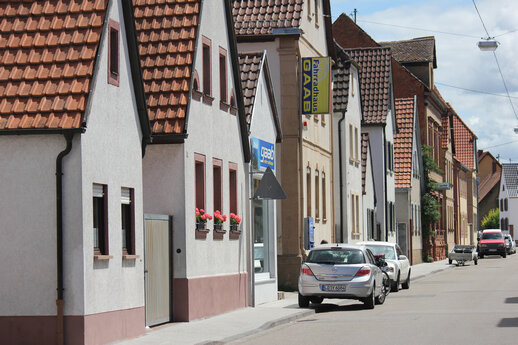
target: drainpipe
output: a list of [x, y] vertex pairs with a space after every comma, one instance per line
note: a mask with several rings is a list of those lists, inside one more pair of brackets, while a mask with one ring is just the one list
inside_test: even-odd
[[339, 185], [340, 187], [339, 192], [340, 214], [340, 243], [343, 243], [343, 187], [342, 164], [342, 124], [345, 119], [346, 110], [344, 110], [340, 119], [338, 123], [338, 139], [339, 161]]
[[63, 209], [62, 192], [63, 158], [72, 150], [72, 144], [73, 134], [68, 133], [64, 135], [67, 143], [66, 149], [59, 153], [56, 160], [56, 192], [57, 214], [57, 295], [56, 303], [57, 307], [57, 345], [64, 345], [64, 316], [63, 307], [64, 303], [63, 294], [64, 290], [63, 283]]

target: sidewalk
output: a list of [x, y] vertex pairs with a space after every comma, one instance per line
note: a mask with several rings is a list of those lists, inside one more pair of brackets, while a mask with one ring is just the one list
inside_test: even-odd
[[[119, 345], [155, 345], [178, 344], [218, 344], [228, 342], [313, 314], [315, 309], [299, 309], [296, 292], [287, 292], [284, 299], [260, 305], [254, 308], [245, 308], [209, 318], [185, 323], [173, 323], [149, 329], [146, 334], [138, 338], [112, 343]], [[425, 263], [412, 266], [411, 275], [413, 281], [426, 276], [453, 267], [443, 260], [432, 263]]]

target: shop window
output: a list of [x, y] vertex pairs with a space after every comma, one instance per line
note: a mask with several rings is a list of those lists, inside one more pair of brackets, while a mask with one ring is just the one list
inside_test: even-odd
[[93, 247], [95, 255], [109, 255], [108, 234], [108, 204], [107, 185], [95, 184], [93, 186]]
[[120, 24], [117, 22], [110, 19], [108, 25], [108, 64], [108, 83], [115, 86], [119, 86], [120, 68], [119, 46], [120, 46], [119, 40]]
[[205, 156], [200, 154], [194, 153], [195, 169], [195, 207], [199, 209], [205, 209]]
[[123, 255], [135, 255], [135, 221], [134, 198], [134, 188], [121, 188], [121, 219], [122, 241], [122, 251]]
[[233, 163], [229, 163], [229, 212], [231, 213], [238, 214], [237, 183], [237, 164]]

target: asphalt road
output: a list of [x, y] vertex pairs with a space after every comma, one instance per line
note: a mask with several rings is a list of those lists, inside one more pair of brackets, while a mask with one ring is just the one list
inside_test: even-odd
[[402, 344], [452, 344], [456, 345], [471, 344], [518, 344], [518, 254], [503, 258], [492, 256], [479, 260], [478, 266], [471, 263], [425, 277], [411, 283], [410, 289], [390, 294], [384, 304], [372, 310], [363, 310], [363, 305], [358, 301], [326, 300], [319, 306], [309, 306], [317, 311], [314, 315], [239, 340], [231, 344]]

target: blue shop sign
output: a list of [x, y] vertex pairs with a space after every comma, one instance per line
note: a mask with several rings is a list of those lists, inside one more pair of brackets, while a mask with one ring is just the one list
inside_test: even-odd
[[271, 143], [253, 137], [251, 138], [252, 154], [252, 165], [254, 169], [264, 170], [269, 167], [274, 171], [275, 153], [275, 145]]

